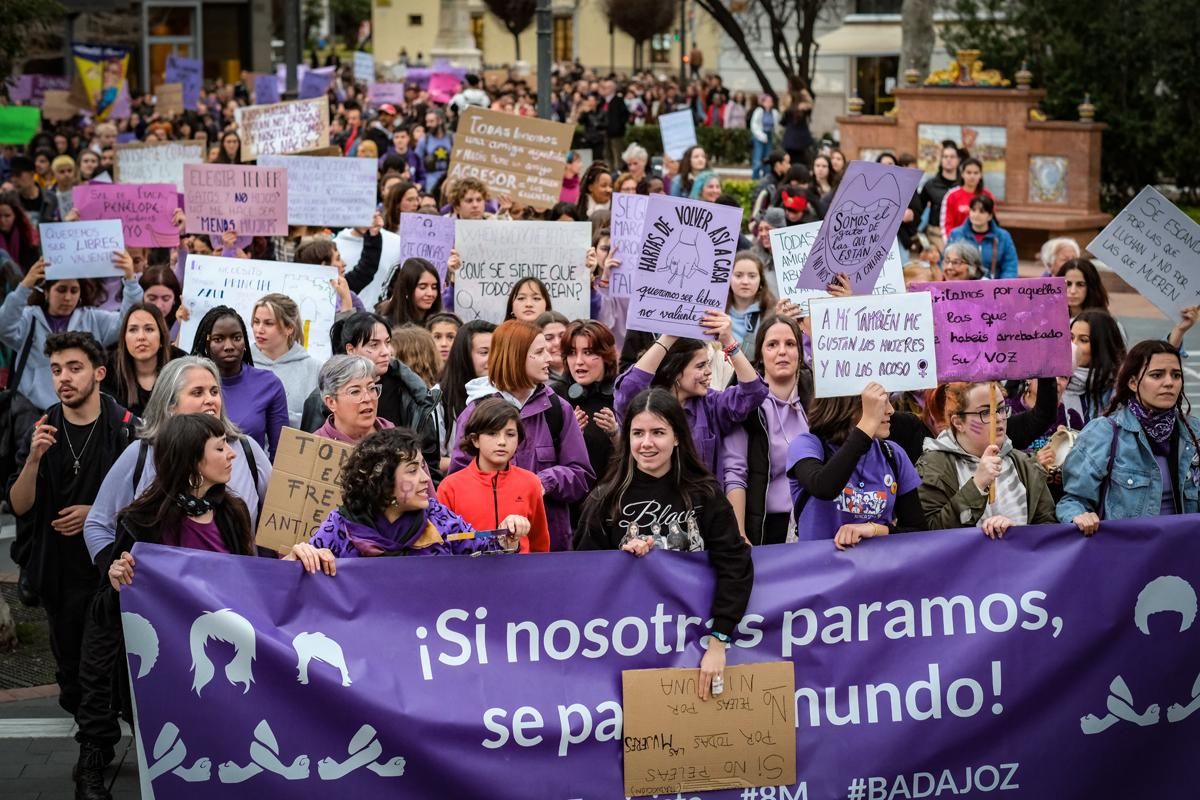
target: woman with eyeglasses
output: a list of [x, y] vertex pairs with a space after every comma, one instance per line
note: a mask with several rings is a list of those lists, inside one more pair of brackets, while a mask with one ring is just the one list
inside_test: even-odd
[[323, 402], [330, 413], [324, 425], [315, 431], [315, 435], [352, 445], [356, 444], [372, 432], [395, 427], [392, 423], [378, 415], [381, 387], [377, 380], [375, 365], [369, 358], [357, 355], [335, 355], [322, 366], [318, 380]]
[[[922, 483], [919, 492], [927, 529], [935, 530], [977, 526], [990, 538], [1000, 538], [1013, 525], [1052, 523], [1056, 521], [1054, 504], [1044, 472], [1032, 458], [1014, 447], [1007, 435], [1007, 425], [1013, 409], [1004, 401], [1004, 390], [999, 384], [988, 382], [955, 382], [947, 385], [945, 391], [945, 428], [937, 438], [926, 441], [926, 449], [916, 464]], [[993, 392], [995, 396], [995, 436], [993, 445], [991, 436]]]
[[974, 280], [982, 278], [982, 259], [979, 249], [969, 242], [959, 240], [948, 244], [944, 250], [941, 264], [943, 279], [948, 281], [961, 280]]

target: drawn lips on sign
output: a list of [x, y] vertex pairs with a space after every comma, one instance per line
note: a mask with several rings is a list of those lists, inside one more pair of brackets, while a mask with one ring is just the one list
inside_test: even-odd
[[900, 191], [896, 177], [886, 174], [873, 186], [868, 184], [865, 176], [859, 175], [847, 188], [846, 197], [863, 197], [876, 196], [875, 202], [865, 206], [854, 200], [846, 200], [831, 212], [832, 224], [827, 244], [830, 258], [842, 268], [855, 268], [875, 251], [880, 239], [880, 232], [898, 212], [900, 207]]

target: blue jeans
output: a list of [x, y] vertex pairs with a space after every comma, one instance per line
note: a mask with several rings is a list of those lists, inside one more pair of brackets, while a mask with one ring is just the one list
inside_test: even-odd
[[761, 177], [764, 171], [763, 163], [770, 150], [769, 142], [760, 142], [759, 140], [752, 138], [752, 152], [751, 156], [752, 174], [752, 179], [757, 180]]

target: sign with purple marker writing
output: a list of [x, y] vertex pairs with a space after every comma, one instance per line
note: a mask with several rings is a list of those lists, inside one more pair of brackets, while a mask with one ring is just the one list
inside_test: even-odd
[[186, 222], [186, 232], [219, 235], [232, 229], [245, 236], [286, 236], [288, 231], [288, 209], [287, 170], [282, 167], [273, 168], [222, 164], [191, 164], [184, 167]]
[[83, 220], [119, 219], [122, 223], [126, 247], [178, 247], [180, 239], [178, 230], [173, 223], [173, 214], [178, 205], [178, 192], [175, 184], [100, 184], [92, 183], [74, 187], [72, 191], [74, 206]]
[[1073, 372], [1069, 331], [1070, 321], [1065, 292], [1065, 281], [1061, 277], [983, 281], [972, 280], [917, 284], [911, 287], [913, 291], [928, 291], [932, 294], [938, 379], [942, 382], [1000, 380], [1068, 376]]
[[627, 329], [696, 338], [712, 338], [699, 323], [709, 309], [723, 311], [727, 305], [729, 280], [741, 221], [741, 209], [662, 195], [652, 195], [647, 204], [643, 229], [643, 248], [633, 273], [631, 298], [627, 318]]
[[869, 294], [880, 274], [908, 205], [923, 174], [919, 170], [863, 161], [853, 161], [848, 166], [795, 288], [824, 290], [840, 272], [848, 275], [855, 295]]
[[39, 225], [43, 255], [47, 264], [45, 274], [46, 280], [95, 277], [119, 277], [121, 273], [112, 262], [114, 252], [125, 249], [121, 222], [115, 219], [83, 222], [48, 223]]
[[448, 259], [454, 246], [455, 234], [455, 219], [428, 214], [405, 213], [400, 215], [400, 253], [401, 265], [406, 259], [415, 257], [425, 259], [433, 263], [438, 272], [441, 283], [445, 285]]
[[612, 195], [610, 230], [610, 255], [621, 263], [612, 269], [609, 278], [609, 294], [613, 297], [629, 297], [632, 292], [632, 278], [641, 254], [643, 226], [649, 197], [645, 195], [616, 193]]

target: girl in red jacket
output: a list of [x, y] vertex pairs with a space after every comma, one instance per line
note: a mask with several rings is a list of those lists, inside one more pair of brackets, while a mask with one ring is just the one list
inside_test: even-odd
[[549, 535], [541, 483], [535, 473], [510, 464], [524, 435], [519, 410], [502, 397], [492, 397], [478, 402], [468, 420], [461, 436], [461, 448], [473, 459], [466, 467], [446, 477], [439, 486], [437, 493], [439, 502], [459, 515], [477, 530], [505, 529], [520, 536], [520, 552], [549, 552]]

